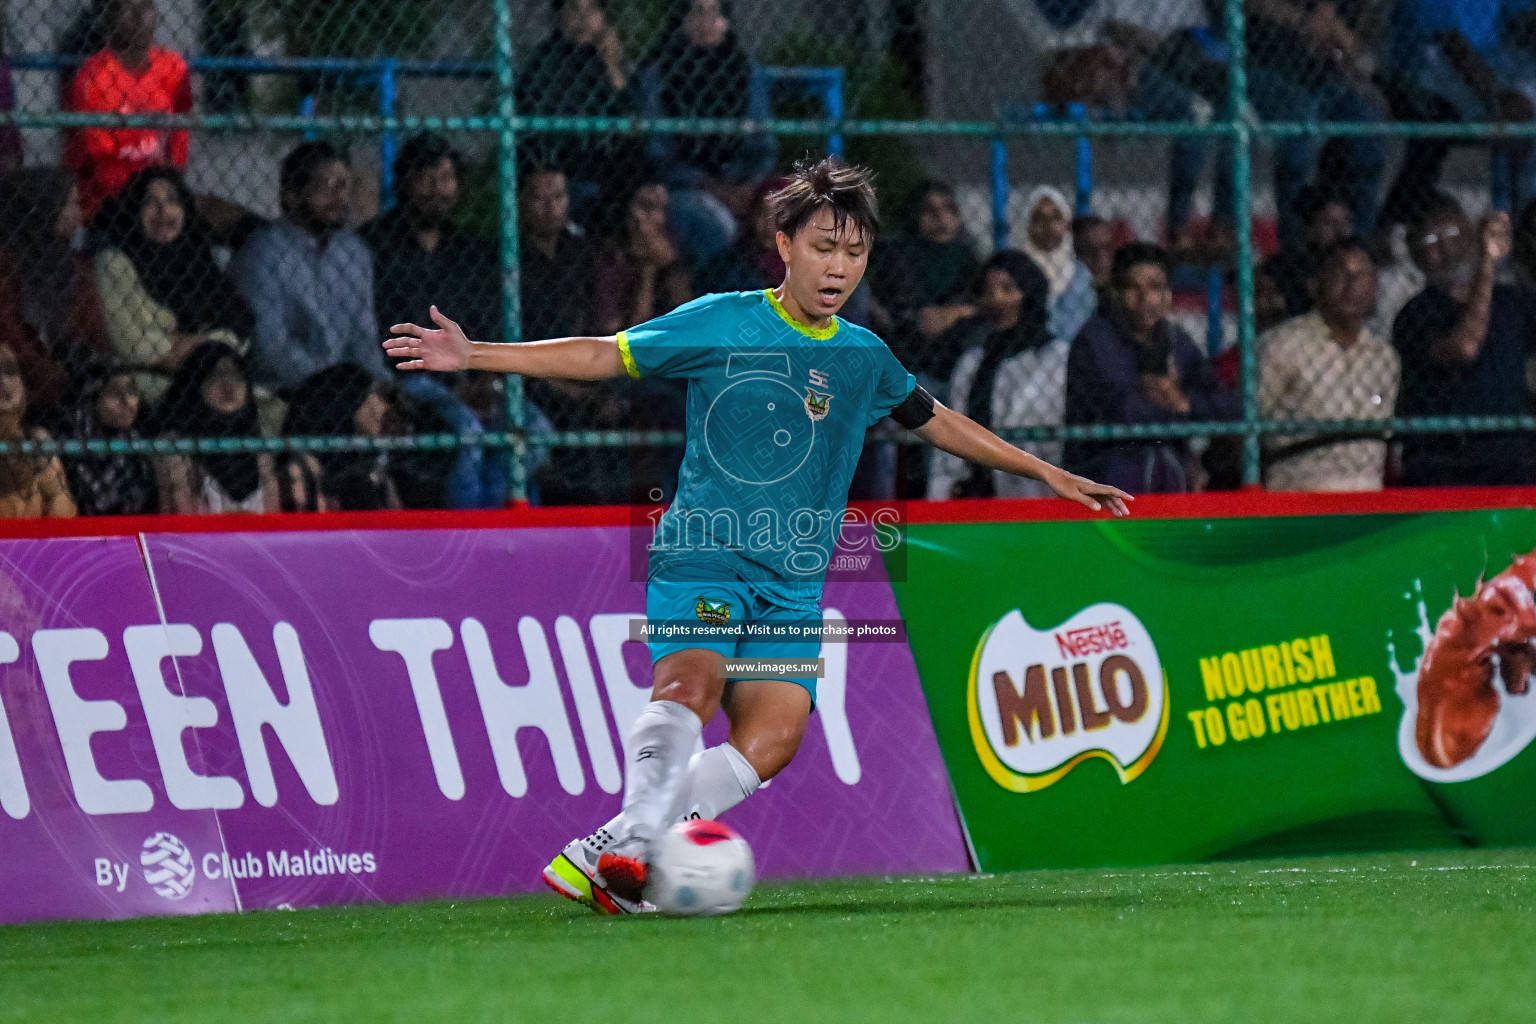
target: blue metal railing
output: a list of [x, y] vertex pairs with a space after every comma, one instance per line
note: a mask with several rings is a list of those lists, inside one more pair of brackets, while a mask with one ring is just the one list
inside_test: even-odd
[[[457, 60], [416, 60], [392, 58], [248, 57], [193, 56], [186, 59], [193, 73], [224, 72], [293, 76], [316, 73], [343, 76], [377, 88], [379, 117], [393, 120], [398, 114], [398, 84], [401, 77], [436, 78], [482, 78], [493, 82], [496, 72], [494, 62]], [[841, 67], [774, 67], [755, 68], [763, 87], [784, 83], [798, 85], [804, 94], [821, 99], [827, 120], [836, 121], [844, 117], [844, 73]], [[11, 56], [10, 61], [13, 70], [59, 72], [84, 64], [85, 56], [35, 53]], [[394, 164], [398, 146], [397, 133], [387, 130], [380, 134], [381, 179], [380, 202], [387, 209], [394, 204]], [[318, 98], [312, 92], [300, 98], [299, 117], [312, 118], [317, 114]], [[844, 151], [841, 133], [829, 137], [829, 151], [839, 155]]]

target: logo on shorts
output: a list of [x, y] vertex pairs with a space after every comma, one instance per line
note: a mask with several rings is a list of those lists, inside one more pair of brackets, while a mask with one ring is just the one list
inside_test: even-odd
[[698, 618], [707, 624], [717, 626], [724, 626], [729, 624], [731, 612], [731, 607], [729, 601], [715, 601], [702, 597], [698, 597], [695, 610]]
[[819, 392], [807, 386], [804, 403], [808, 417], [813, 421], [821, 421], [827, 416], [832, 395], [827, 393]]
[[968, 696], [969, 727], [978, 757], [991, 779], [1013, 792], [1034, 792], [1055, 783], [1084, 760], [1097, 756], [1111, 763], [1123, 784], [1136, 780], [1155, 758], [1166, 736], [1169, 714], [1167, 682], [1150, 634], [1129, 608], [1103, 602], [1085, 609], [1052, 630], [1034, 630], [1016, 608], [1005, 615], [983, 634], [973, 660]]

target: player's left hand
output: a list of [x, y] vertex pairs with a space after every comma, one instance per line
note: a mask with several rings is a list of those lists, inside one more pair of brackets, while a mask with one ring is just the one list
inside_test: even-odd
[[1112, 486], [1098, 483], [1089, 479], [1057, 468], [1044, 482], [1060, 497], [1077, 502], [1096, 512], [1106, 507], [1116, 518], [1130, 515], [1127, 503], [1134, 500], [1133, 496]]

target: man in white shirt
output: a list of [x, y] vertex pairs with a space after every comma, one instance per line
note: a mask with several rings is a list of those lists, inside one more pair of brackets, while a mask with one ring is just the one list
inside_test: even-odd
[[[1382, 420], [1393, 415], [1400, 377], [1400, 362], [1394, 347], [1365, 326], [1377, 303], [1377, 270], [1363, 242], [1352, 238], [1336, 243], [1319, 258], [1310, 286], [1315, 304], [1314, 310], [1281, 323], [1259, 339], [1259, 410], [1261, 418], [1280, 420]], [[1383, 485], [1387, 446], [1381, 437], [1326, 433], [1265, 437], [1264, 485], [1271, 490], [1316, 491], [1379, 490]]]

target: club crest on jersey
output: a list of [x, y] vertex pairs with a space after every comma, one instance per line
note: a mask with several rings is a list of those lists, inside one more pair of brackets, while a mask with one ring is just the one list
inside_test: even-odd
[[819, 392], [807, 386], [804, 402], [808, 417], [813, 421], [819, 421], [825, 418], [829, 411], [830, 402], [833, 396], [831, 394]]
[[698, 618], [707, 624], [717, 626], [724, 626], [729, 624], [731, 612], [731, 607], [729, 601], [714, 601], [704, 597], [698, 597], [695, 610]]

